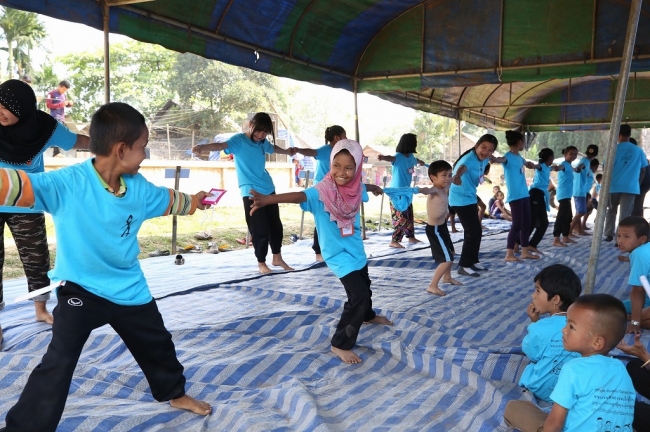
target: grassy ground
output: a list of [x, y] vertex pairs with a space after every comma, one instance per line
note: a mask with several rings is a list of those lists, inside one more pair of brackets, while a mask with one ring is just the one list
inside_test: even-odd
[[[198, 211], [195, 215], [177, 218], [177, 248], [192, 245], [198, 246], [206, 251], [209, 242], [214, 242], [218, 245], [229, 244], [233, 250], [245, 247], [236, 242], [237, 238], [245, 237], [247, 231], [242, 206], [231, 207], [219, 206], [215, 210]], [[141, 251], [139, 259], [148, 259], [149, 253], [158, 249], [171, 251], [172, 235], [172, 217], [162, 217], [146, 221], [143, 225], [138, 235]], [[5, 228], [5, 261], [3, 271], [3, 279], [19, 278], [24, 276], [23, 268], [9, 230]], [[284, 204], [279, 207], [284, 229], [284, 244], [291, 244], [290, 237], [293, 234], [299, 235], [302, 212], [297, 204]], [[364, 205], [365, 219], [373, 222], [367, 224], [367, 230], [376, 229], [382, 203], [381, 197], [370, 196], [370, 201]], [[56, 254], [55, 232], [51, 217], [46, 214], [46, 224], [50, 245], [51, 261], [53, 266]], [[426, 198], [422, 195], [416, 195], [414, 199], [414, 217], [426, 219]], [[311, 238], [314, 226], [312, 214], [306, 213], [304, 217], [303, 238]], [[486, 203], [491, 195], [491, 186], [484, 184], [479, 189], [479, 193]], [[384, 197], [382, 221], [391, 220], [388, 199]], [[209, 240], [197, 240], [194, 236], [201, 232], [208, 232], [213, 238]], [[383, 229], [392, 229], [389, 225], [384, 225]]]

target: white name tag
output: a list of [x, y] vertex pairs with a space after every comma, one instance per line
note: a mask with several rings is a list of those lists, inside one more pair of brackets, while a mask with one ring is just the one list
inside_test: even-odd
[[354, 234], [354, 227], [352, 226], [348, 226], [350, 227], [345, 227], [341, 228], [341, 235], [344, 237], [350, 236]]
[[484, 181], [484, 175], [480, 175], [479, 178], [479, 184], [482, 184]]

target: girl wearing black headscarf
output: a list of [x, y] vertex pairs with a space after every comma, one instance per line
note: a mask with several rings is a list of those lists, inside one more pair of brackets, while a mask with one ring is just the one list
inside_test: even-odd
[[[68, 150], [72, 148], [88, 149], [88, 137], [75, 134], [48, 114], [36, 109], [36, 97], [31, 87], [26, 83], [19, 80], [8, 80], [0, 85], [0, 167], [18, 169], [31, 173], [44, 172], [43, 152], [53, 145]], [[50, 260], [46, 234], [44, 213], [25, 209], [18, 209], [14, 207], [0, 207], [0, 310], [4, 309], [4, 303], [1, 274], [4, 261], [4, 225], [8, 225], [13, 235], [25, 272], [30, 292], [51, 285], [47, 273], [50, 268]], [[46, 310], [46, 302], [49, 298], [49, 293], [34, 298], [37, 320], [52, 323], [52, 315]], [[2, 330], [0, 326], [0, 342], [2, 339]]]

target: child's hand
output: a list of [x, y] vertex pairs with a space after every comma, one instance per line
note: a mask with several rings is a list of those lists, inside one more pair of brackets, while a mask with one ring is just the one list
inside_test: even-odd
[[527, 161], [525, 164], [526, 167], [530, 169], [534, 169], [536, 166], [536, 164], [531, 161]]
[[204, 198], [212, 196], [209, 192], [201, 191], [195, 194], [195, 195], [198, 201], [197, 208], [203, 210], [210, 208], [210, 204], [203, 204], [202, 202]]
[[203, 150], [201, 145], [194, 145], [191, 150], [193, 154], [200, 156], [202, 154], [202, 150]]
[[640, 334], [635, 334], [634, 339], [634, 345], [628, 345], [625, 341], [625, 339], [621, 340], [617, 346], [617, 348], [625, 353], [639, 358], [643, 361], [650, 359], [650, 354], [640, 340]]
[[452, 178], [452, 183], [456, 185], [461, 185], [462, 183], [462, 182], [461, 178], [455, 175]]
[[251, 215], [258, 209], [267, 205], [266, 198], [267, 200], [268, 196], [262, 194], [252, 189], [249, 191], [252, 196], [253, 200], [253, 204], [251, 204], [251, 206], [250, 215]]
[[528, 315], [532, 322], [537, 322], [540, 318], [540, 316], [539, 311], [536, 310], [533, 303], [530, 303], [528, 306], [526, 311]]
[[377, 186], [370, 192], [375, 196], [378, 196], [383, 194], [383, 189], [381, 187]]
[[642, 331], [640, 327], [641, 326], [635, 325], [630, 322], [627, 326], [627, 330], [626, 332], [627, 334], [631, 334], [640, 335]]

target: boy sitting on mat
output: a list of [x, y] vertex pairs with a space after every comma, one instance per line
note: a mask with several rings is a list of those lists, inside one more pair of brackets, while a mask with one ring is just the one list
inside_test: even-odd
[[159, 401], [170, 401], [171, 406], [203, 415], [211, 414], [211, 405], [186, 395], [183, 367], [178, 361], [171, 335], [166, 329], [139, 264], [137, 234], [145, 219], [171, 214], [186, 215], [207, 207], [200, 202], [209, 194], [200, 192], [193, 196], [152, 184], [137, 172], [144, 158], [149, 136], [144, 117], [135, 109], [125, 103], [109, 103], [99, 108], [92, 118], [90, 129], [90, 150], [97, 156], [82, 163], [51, 172], [32, 174], [10, 169], [0, 169], [0, 205], [14, 205], [42, 210], [52, 214], [56, 229], [58, 250], [54, 269], [48, 274], [52, 279], [62, 281], [57, 291], [58, 303], [53, 312], [52, 340], [40, 364], [33, 370], [17, 403], [7, 412], [5, 431], [55, 431], [64, 409], [74, 371], [84, 345], [93, 329], [110, 324], [133, 355], [148, 381], [154, 398]]

